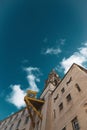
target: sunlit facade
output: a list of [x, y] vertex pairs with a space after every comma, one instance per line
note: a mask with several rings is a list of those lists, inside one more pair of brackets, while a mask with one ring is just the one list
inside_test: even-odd
[[86, 130], [87, 128], [87, 70], [81, 67], [76, 64], [73, 64], [62, 80], [59, 77], [54, 70], [49, 75], [47, 81], [46, 81], [44, 90], [41, 95], [39, 99], [44, 100], [44, 104], [39, 108], [39, 105], [38, 107], [38, 111], [40, 111], [42, 116], [42, 119], [39, 118], [37, 114], [38, 113], [33, 112], [32, 108], [31, 107], [31, 111], [33, 115], [33, 119], [35, 123], [35, 124], [34, 128], [32, 125], [32, 121], [29, 114], [27, 110], [27, 108], [25, 108], [10, 116], [2, 121], [1, 120], [0, 126], [0, 130]]

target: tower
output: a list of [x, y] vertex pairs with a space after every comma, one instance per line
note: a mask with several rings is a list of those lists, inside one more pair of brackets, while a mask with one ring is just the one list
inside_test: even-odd
[[46, 79], [45, 88], [48, 87], [49, 87], [50, 91], [52, 91], [57, 87], [58, 87], [59, 84], [61, 80], [59, 76], [55, 71], [56, 70], [52, 70], [49, 75], [47, 81]]
[[44, 91], [41, 96], [42, 100], [44, 97], [44, 101], [45, 101], [43, 106], [41, 112], [43, 116], [43, 118], [41, 126], [41, 130], [48, 130], [48, 129], [52, 130], [53, 125], [52, 127], [53, 124], [52, 123], [53, 116], [52, 111], [53, 107], [52, 102], [52, 94], [55, 89], [56, 88], [57, 88], [61, 80], [60, 79], [56, 72], [53, 70], [52, 70], [49, 75], [48, 78], [45, 83], [45, 87]]

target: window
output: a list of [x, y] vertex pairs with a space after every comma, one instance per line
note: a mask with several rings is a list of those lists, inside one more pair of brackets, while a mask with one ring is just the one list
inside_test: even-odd
[[71, 95], [70, 94], [66, 97], [67, 101], [67, 102], [71, 101]]
[[21, 116], [23, 116], [25, 112], [25, 108], [22, 112]]
[[72, 124], [73, 130], [80, 130], [79, 124], [76, 116], [72, 121]]
[[17, 128], [20, 126], [21, 120], [21, 118], [18, 122], [16, 129]]
[[72, 80], [72, 77], [70, 77], [70, 79], [66, 82], [67, 86]]
[[8, 123], [10, 123], [12, 119], [12, 118], [11, 116]]
[[57, 94], [55, 98], [54, 99], [54, 103], [56, 101], [59, 95]]
[[13, 128], [13, 124], [12, 124], [9, 130], [12, 130]]
[[2, 126], [4, 126], [6, 122], [6, 120], [5, 120]]
[[25, 124], [27, 124], [29, 120], [29, 116], [27, 116], [25, 120]]
[[61, 92], [64, 93], [65, 91], [64, 87], [63, 89], [62, 87]]
[[37, 130], [39, 129], [39, 123], [40, 123], [38, 119], [36, 129]]
[[18, 115], [17, 113], [14, 119], [15, 121], [17, 119]]
[[60, 112], [63, 108], [63, 104], [62, 102], [59, 106], [59, 107]]
[[75, 85], [78, 91], [80, 92], [81, 91], [80, 86], [76, 83]]
[[54, 112], [54, 120], [56, 117], [56, 113], [55, 108], [53, 112]]
[[61, 130], [66, 130], [66, 127], [65, 127]]
[[4, 130], [7, 130], [7, 128], [6, 126]]

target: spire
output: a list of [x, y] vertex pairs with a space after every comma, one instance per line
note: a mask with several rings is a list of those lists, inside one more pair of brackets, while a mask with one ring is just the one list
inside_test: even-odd
[[55, 86], [57, 87], [60, 82], [60, 80], [61, 80], [59, 76], [54, 69], [50, 72], [50, 73], [47, 80], [46, 81], [45, 87], [47, 87], [49, 83], [51, 83]]

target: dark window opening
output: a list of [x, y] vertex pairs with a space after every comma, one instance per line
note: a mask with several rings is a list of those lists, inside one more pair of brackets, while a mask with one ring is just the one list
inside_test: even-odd
[[59, 106], [59, 107], [60, 112], [63, 108], [63, 104], [62, 102]]
[[76, 83], [75, 85], [78, 91], [80, 92], [81, 90], [80, 86]]
[[62, 87], [61, 92], [64, 93], [65, 91], [64, 87], [63, 89]]
[[19, 114], [17, 114], [14, 119], [15, 121], [17, 119], [18, 115]]
[[29, 120], [29, 116], [27, 116], [25, 120], [25, 124], [27, 124]]
[[54, 112], [54, 120], [56, 117], [56, 113], [55, 108], [53, 112]]
[[25, 109], [24, 109], [21, 116], [23, 116], [25, 112]]
[[6, 126], [4, 130], [7, 130], [7, 128]]
[[21, 118], [18, 122], [16, 129], [17, 128], [20, 126], [21, 120]]
[[54, 99], [54, 103], [56, 101], [59, 95], [57, 94], [57, 95]]
[[61, 130], [66, 130], [66, 127], [65, 127]]
[[37, 124], [37, 128], [36, 126], [37, 129], [36, 130], [40, 129], [39, 128], [39, 123], [40, 123], [38, 119]]
[[68, 102], [72, 100], [70, 99], [72, 99], [70, 94], [66, 97], [67, 101]]
[[6, 122], [6, 119], [5, 121], [2, 126], [4, 126]]
[[72, 124], [73, 130], [80, 130], [79, 124], [76, 116], [72, 121]]
[[72, 77], [70, 77], [69, 81], [66, 82], [67, 86], [72, 80]]

